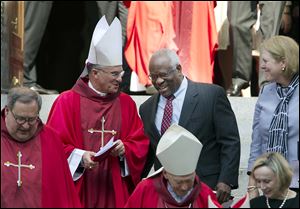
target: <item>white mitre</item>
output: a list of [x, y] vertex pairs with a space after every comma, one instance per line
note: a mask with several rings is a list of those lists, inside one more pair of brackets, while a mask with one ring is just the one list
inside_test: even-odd
[[[122, 65], [122, 31], [121, 24], [118, 18], [116, 16], [110, 26], [108, 24], [106, 19], [104, 15], [98, 22], [94, 30], [90, 46], [88, 57], [86, 63], [96, 64], [100, 66], [106, 67], [111, 66], [118, 66]], [[87, 75], [87, 70], [86, 66], [80, 77], [83, 77]]]
[[174, 175], [187, 175], [193, 173], [196, 169], [196, 168], [200, 153], [202, 149], [202, 145], [198, 139], [191, 133], [182, 127], [176, 124], [172, 124], [166, 131], [161, 138], [158, 144], [156, 152], [157, 157], [166, 171]]

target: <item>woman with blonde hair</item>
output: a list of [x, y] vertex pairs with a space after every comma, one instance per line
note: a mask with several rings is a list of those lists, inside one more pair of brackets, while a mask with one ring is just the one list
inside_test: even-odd
[[[265, 76], [269, 83], [264, 85], [260, 92], [255, 108], [253, 124], [252, 140], [248, 165], [248, 174], [250, 174], [253, 167], [253, 164], [257, 157], [267, 152], [277, 152], [282, 154], [290, 164], [294, 172], [290, 187], [299, 192], [299, 161], [298, 152], [299, 130], [299, 45], [292, 39], [285, 36], [274, 36], [263, 42], [260, 49], [261, 53], [260, 62], [260, 70], [264, 70]], [[258, 196], [258, 192], [253, 189], [253, 179], [249, 179], [250, 198]]]
[[274, 152], [270, 152], [264, 154], [258, 158], [255, 162], [252, 170], [251, 177], [255, 182], [255, 188], [261, 189], [263, 195], [250, 200], [250, 207], [253, 208], [299, 208], [299, 194], [289, 188], [292, 179], [293, 173], [292, 169], [289, 164], [286, 160], [280, 153]]

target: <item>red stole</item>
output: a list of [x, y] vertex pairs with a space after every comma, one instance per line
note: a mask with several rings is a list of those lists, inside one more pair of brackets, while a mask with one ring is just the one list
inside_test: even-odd
[[[42, 129], [43, 125], [41, 122], [38, 125], [38, 130], [32, 138], [25, 142], [19, 142], [13, 139], [9, 134], [7, 130], [4, 118], [4, 109], [1, 114], [1, 207], [16, 207], [20, 208], [27, 207], [35, 207], [37, 208], [42, 207], [41, 191], [42, 179], [41, 142], [39, 134]], [[32, 169], [21, 167], [21, 179], [22, 183], [20, 188], [17, 184], [18, 176], [18, 167], [11, 166], [7, 167], [4, 163], [8, 161], [14, 164], [18, 164], [18, 158], [17, 153], [20, 151], [22, 155], [21, 160], [21, 165], [27, 165], [31, 164], [36, 167]]]
[[199, 207], [197, 201], [196, 201], [199, 195], [201, 187], [198, 176], [196, 176], [194, 186], [192, 191], [185, 201], [181, 203], [176, 202], [172, 196], [171, 195], [167, 188], [167, 180], [162, 176], [164, 175], [160, 175], [160, 178], [154, 178], [153, 181], [155, 187], [157, 192], [158, 192], [158, 199], [157, 208], [189, 208], [187, 207], [195, 208]]

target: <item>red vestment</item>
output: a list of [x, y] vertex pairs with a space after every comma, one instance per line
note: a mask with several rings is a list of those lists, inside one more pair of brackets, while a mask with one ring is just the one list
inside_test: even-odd
[[[143, 125], [141, 120], [137, 113], [136, 105], [130, 96], [123, 93], [119, 93], [102, 97], [88, 87], [88, 78], [80, 78], [71, 90], [62, 93], [56, 100], [53, 105], [48, 118], [48, 124], [57, 130], [64, 142], [67, 156], [76, 148], [97, 152], [101, 145], [101, 133], [89, 133], [87, 130], [91, 128], [101, 130], [102, 126], [101, 119], [105, 117], [105, 130], [113, 130], [118, 131], [114, 139], [121, 139], [125, 147], [125, 156], [129, 168], [130, 176], [126, 177], [121, 177], [120, 165], [118, 157], [109, 156], [97, 166], [91, 170], [86, 170], [82, 178], [75, 182], [80, 194], [81, 199], [85, 207], [123, 207], [135, 185], [140, 181], [140, 178], [145, 162], [149, 144], [149, 140], [144, 134]], [[106, 144], [112, 136], [109, 132], [104, 135], [104, 144]]]
[[214, 14], [214, 7], [215, 5], [213, 1], [175, 1], [175, 29], [176, 37], [175, 41], [179, 49], [178, 54], [183, 68], [183, 74], [193, 81], [199, 82], [212, 83], [215, 52], [217, 48], [217, 32]]
[[153, 53], [162, 48], [167, 48], [175, 50], [179, 56], [184, 74], [191, 80], [198, 82], [212, 83], [215, 52], [217, 48], [217, 32], [214, 14], [215, 1], [178, 1], [170, 2], [158, 1], [154, 2], [140, 1], [127, 1], [124, 5], [130, 5], [128, 10], [127, 31], [127, 42], [125, 50], [125, 56], [130, 68], [137, 74], [141, 84], [150, 85], [151, 83], [148, 77], [149, 73], [148, 64]]
[[162, 172], [156, 175], [149, 178], [145, 179], [138, 184], [135, 190], [129, 198], [124, 208], [173, 208], [180, 207], [203, 208], [208, 208], [208, 195], [210, 195], [213, 201], [218, 205], [217, 200], [215, 195], [211, 189], [204, 183], [200, 182], [198, 177], [196, 177], [193, 189], [189, 196], [181, 203], [177, 203], [171, 195], [167, 189], [167, 181], [163, 176]]
[[[173, 13], [173, 2], [163, 1], [131, 1], [128, 9], [127, 30], [127, 41], [124, 53], [129, 66], [138, 76], [140, 84], [146, 85], [151, 85], [151, 82], [149, 78], [149, 71], [148, 67], [150, 59], [153, 53], [162, 48], [168, 48], [177, 50], [177, 47], [174, 41], [175, 36], [172, 11]], [[127, 5], [129, 5], [127, 1]]]
[[[25, 142], [19, 142], [15, 140], [9, 135], [5, 122], [4, 110], [2, 110], [1, 115], [1, 207], [34, 208], [46, 207], [51, 208], [63, 207], [67, 208], [82, 207], [75, 188], [64, 152], [62, 144], [54, 130], [39, 122], [37, 132], [32, 138]], [[14, 164], [18, 164], [18, 160], [17, 153], [20, 151], [22, 155], [21, 160], [21, 165], [27, 165], [31, 164], [36, 167], [32, 169], [21, 167], [21, 187], [17, 187], [18, 173], [18, 168], [13, 166], [8, 167], [4, 164], [8, 161]]]

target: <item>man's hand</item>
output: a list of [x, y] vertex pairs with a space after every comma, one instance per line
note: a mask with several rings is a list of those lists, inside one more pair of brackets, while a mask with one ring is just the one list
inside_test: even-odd
[[98, 163], [93, 161], [91, 158], [97, 153], [91, 151], [87, 151], [85, 152], [84, 153], [82, 157], [82, 163], [83, 167], [87, 169], [91, 169], [95, 167]]
[[115, 157], [119, 156], [123, 156], [125, 153], [125, 147], [123, 143], [119, 138], [117, 141], [116, 139], [117, 144], [115, 148], [112, 150], [110, 154]]
[[216, 193], [217, 191], [216, 195], [219, 202], [221, 204], [228, 201], [230, 199], [231, 193], [231, 187], [228, 185], [224, 183], [220, 182], [219, 182], [216, 187]]

